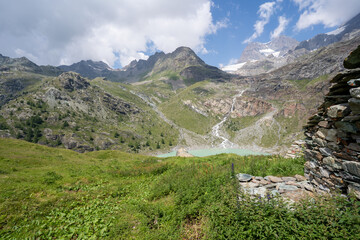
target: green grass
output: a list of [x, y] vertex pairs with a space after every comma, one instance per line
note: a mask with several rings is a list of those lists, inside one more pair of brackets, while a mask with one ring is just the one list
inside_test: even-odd
[[261, 202], [248, 199], [244, 195], [242, 201], [237, 200], [240, 193], [235, 179], [231, 173], [231, 164], [235, 165], [235, 172], [243, 172], [261, 176], [270, 175], [286, 176], [303, 173], [303, 159], [285, 159], [274, 156], [252, 156], [242, 157], [224, 154], [205, 158], [170, 158], [164, 159], [112, 151], [100, 151], [82, 154], [62, 149], [50, 148], [18, 140], [0, 139], [0, 239], [235, 239], [359, 239], [359, 204], [345, 199], [309, 202], [303, 202], [290, 211], [284, 203], [277, 199]]
[[329, 76], [330, 75], [323, 75], [314, 79], [310, 79], [292, 80], [288, 81], [291, 83], [299, 89], [299, 90], [304, 91], [308, 88], [311, 87], [313, 87], [316, 83], [328, 80]]
[[[212, 126], [216, 124], [217, 119], [210, 115], [207, 117], [196, 112], [189, 107], [184, 104], [183, 101], [190, 100], [192, 104], [201, 103], [204, 97], [203, 95], [207, 97], [213, 93], [210, 91], [205, 93], [202, 87], [208, 83], [207, 81], [203, 81], [194, 84], [178, 93], [162, 104], [160, 106], [161, 111], [170, 119], [174, 121], [177, 125], [187, 129], [194, 132], [201, 134], [205, 134], [210, 131]], [[199, 92], [203, 92], [204, 94], [200, 94]]]

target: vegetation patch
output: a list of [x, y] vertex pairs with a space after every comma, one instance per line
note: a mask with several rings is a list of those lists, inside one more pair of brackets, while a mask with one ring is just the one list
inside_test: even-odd
[[[80, 154], [67, 150], [50, 148], [18, 140], [0, 139], [0, 183], [2, 187], [0, 191], [0, 234], [2, 239], [59, 239], [63, 238], [72, 239], [99, 238], [104, 239], [282, 239], [301, 239], [305, 238], [320, 239], [338, 238], [347, 239], [359, 239], [359, 203], [351, 199], [343, 198], [322, 198], [300, 202], [291, 208], [280, 199], [274, 198], [261, 200], [249, 198], [241, 193], [236, 179], [230, 170], [233, 163], [235, 172], [244, 172], [254, 175], [264, 176], [269, 175], [288, 176], [296, 174], [303, 174], [304, 159], [286, 159], [275, 156], [241, 156], [226, 154], [202, 158], [185, 158], [175, 157], [162, 159], [113, 151], [102, 151]], [[11, 170], [16, 166], [16, 171]]]

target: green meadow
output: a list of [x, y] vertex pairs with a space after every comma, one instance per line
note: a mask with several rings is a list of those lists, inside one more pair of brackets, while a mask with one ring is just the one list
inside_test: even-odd
[[[360, 239], [360, 223], [359, 202], [351, 198], [330, 197], [322, 197], [311, 199], [289, 206], [280, 199], [275, 198], [258, 201], [242, 194], [234, 174], [241, 172], [259, 176], [273, 175], [284, 176], [303, 174], [304, 159], [286, 159], [276, 156], [239, 156], [231, 154], [224, 154], [207, 157], [182, 158], [178, 157], [159, 158], [115, 151], [98, 151], [82, 154], [67, 150], [51, 148], [19, 140], [0, 138], [0, 239]], [[230, 169], [233, 163], [235, 172]]]

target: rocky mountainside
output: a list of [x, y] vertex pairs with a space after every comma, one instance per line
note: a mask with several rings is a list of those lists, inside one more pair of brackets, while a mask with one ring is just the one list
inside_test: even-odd
[[[86, 61], [80, 62], [91, 69], [88, 74], [100, 74], [101, 78], [97, 78], [90, 81], [75, 73], [65, 73], [58, 77], [47, 76], [43, 74], [26, 72], [25, 70], [10, 70], [12, 78], [7, 78], [7, 89], [12, 89], [16, 94], [2, 102], [0, 124], [2, 136], [23, 138], [31, 141], [53, 146], [60, 146], [80, 151], [86, 151], [100, 149], [118, 149], [145, 153], [183, 147], [192, 147], [213, 148], [225, 146], [244, 148], [258, 151], [262, 149], [272, 150], [278, 152], [285, 150], [294, 141], [302, 138], [301, 130], [307, 117], [314, 114], [330, 84], [329, 80], [334, 73], [343, 68], [341, 60], [360, 44], [360, 36], [335, 43], [299, 57], [299, 50], [290, 51], [291, 56], [296, 56], [296, 61], [273, 71], [251, 77], [243, 77], [236, 75], [230, 75], [205, 63], [190, 48], [182, 47], [169, 54], [157, 53], [146, 60], [134, 61], [121, 70], [111, 70], [105, 64]], [[15, 76], [27, 76], [28, 86], [20, 86]], [[104, 75], [121, 73], [124, 78], [111, 81]], [[260, 63], [277, 57], [273, 55], [258, 61]], [[8, 73], [3, 71], [2, 79]]]
[[[360, 14], [357, 15], [336, 30], [328, 33], [319, 34], [308, 40], [303, 41], [299, 43], [295, 40], [284, 36], [274, 39], [268, 43], [260, 43], [254, 42], [247, 45], [242, 54], [237, 64], [226, 66], [221, 69], [234, 74], [245, 76], [253, 76], [265, 73], [268, 73], [298, 60], [302, 56], [306, 56], [310, 54], [309, 58], [312, 58], [311, 52], [340, 41], [347, 41], [356, 38], [360, 35]], [[309, 73], [313, 72], [310, 70], [305, 70]]]
[[171, 75], [175, 75], [179, 78], [186, 79], [192, 82], [201, 81], [207, 79], [219, 80], [220, 79], [230, 79], [229, 75], [215, 67], [210, 66], [204, 63], [190, 48], [184, 47], [179, 47], [174, 52], [166, 54], [162, 52], [158, 52], [151, 56], [146, 60], [135, 60], [120, 70], [112, 69], [103, 62], [83, 61], [67, 66], [60, 66], [58, 67], [65, 71], [71, 71], [79, 73], [86, 77], [90, 78], [103, 77], [110, 81], [131, 83], [155, 78], [158, 76]]
[[0, 107], [9, 101], [15, 98], [21, 94], [21, 92], [29, 90], [33, 86], [40, 82], [45, 78], [52, 76], [57, 76], [64, 71], [52, 66], [39, 66], [24, 57], [18, 58], [12, 58], [4, 56], [0, 54]]
[[291, 80], [312, 79], [316, 78], [320, 76], [335, 73], [339, 71], [344, 69], [342, 61], [354, 49], [360, 44], [360, 36], [352, 39], [334, 43], [326, 47], [321, 48], [317, 50], [298, 58], [293, 62], [268, 73], [264, 75], [266, 78], [287, 79]]
[[265, 59], [271, 55], [274, 57], [280, 57], [287, 53], [290, 50], [292, 50], [300, 43], [294, 39], [291, 38], [286, 36], [280, 36], [276, 38], [275, 38], [271, 41], [267, 43], [253, 42], [248, 44], [244, 50], [238, 61], [239, 63], [252, 61], [257, 60], [261, 60]]
[[267, 43], [263, 43], [255, 42], [249, 43], [244, 50], [237, 64], [226, 66], [221, 69], [223, 70], [232, 73], [246, 76], [257, 75], [282, 66], [290, 62], [291, 57], [288, 53], [293, 51], [299, 42], [289, 37], [284, 36], [280, 36]]
[[71, 72], [76, 72], [87, 78], [92, 79], [103, 75], [103, 72], [107, 70], [111, 70], [111, 68], [105, 63], [101, 61], [95, 61], [89, 60], [85, 61], [83, 60], [81, 61], [73, 64], [69, 66], [63, 65], [59, 66], [60, 69], [66, 72], [73, 71]]
[[171, 130], [169, 125], [163, 121], [145, 104], [138, 98], [125, 90], [119, 89], [121, 97], [108, 93], [100, 87], [92, 84], [77, 73], [68, 72], [62, 74], [58, 77], [45, 79], [33, 90], [23, 94], [3, 106], [0, 111], [0, 136], [5, 137], [14, 137], [51, 146], [61, 146], [81, 152], [99, 149], [118, 149], [129, 151], [147, 151], [151, 148], [156, 149], [157, 145], [167, 148], [169, 143], [176, 144], [177, 140], [177, 132]]
[[10, 72], [14, 72], [19, 71], [24, 72], [41, 74], [49, 76], [57, 76], [63, 72], [61, 69], [51, 66], [39, 66], [34, 63], [25, 57], [17, 58], [12, 58], [4, 56], [0, 54], [0, 71], [2, 75], [11, 74]]
[[357, 36], [360, 36], [360, 13], [354, 17], [350, 20], [341, 26], [337, 29], [331, 32], [322, 34], [319, 34], [308, 40], [307, 40], [300, 42], [298, 46], [296, 46], [295, 50], [301, 49], [303, 48], [310, 51], [323, 47], [342, 40], [347, 40], [353, 38]]

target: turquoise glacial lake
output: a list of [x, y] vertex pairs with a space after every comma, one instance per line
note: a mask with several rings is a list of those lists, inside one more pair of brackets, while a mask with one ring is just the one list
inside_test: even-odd
[[[193, 155], [198, 157], [202, 157], [220, 154], [225, 153], [231, 153], [236, 154], [241, 156], [252, 155], [271, 155], [267, 153], [253, 151], [245, 149], [200, 149], [198, 150], [189, 150], [188, 152]], [[164, 154], [159, 155], [156, 157], [171, 157], [176, 156], [176, 151], [175, 151]]]

